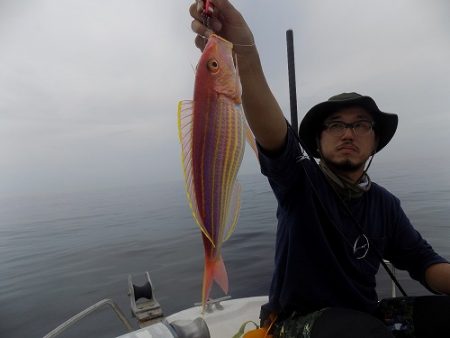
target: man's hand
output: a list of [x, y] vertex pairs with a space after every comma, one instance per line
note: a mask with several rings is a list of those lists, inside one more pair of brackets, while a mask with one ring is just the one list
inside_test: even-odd
[[194, 19], [191, 25], [193, 31], [198, 34], [195, 41], [197, 47], [203, 50], [206, 42], [206, 38], [213, 32], [233, 43], [235, 52], [239, 54], [247, 52], [245, 47], [254, 46], [254, 39], [251, 31], [240, 12], [227, 0], [210, 0], [213, 10], [209, 22], [209, 27], [206, 27], [203, 23], [204, 0], [198, 0], [191, 5], [189, 10], [191, 15]]
[[450, 264], [446, 263], [435, 264], [430, 266], [426, 271], [425, 275], [426, 281], [429, 287], [435, 291], [441, 293], [445, 294], [450, 295]]

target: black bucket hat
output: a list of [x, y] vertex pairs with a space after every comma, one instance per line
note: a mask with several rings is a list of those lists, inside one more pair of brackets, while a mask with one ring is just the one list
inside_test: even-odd
[[317, 149], [316, 139], [323, 127], [323, 123], [328, 116], [337, 111], [343, 108], [351, 106], [359, 106], [365, 108], [372, 116], [375, 122], [374, 129], [379, 141], [376, 151], [377, 152], [384, 148], [392, 138], [397, 128], [398, 122], [398, 116], [395, 114], [382, 112], [371, 97], [352, 92], [353, 93], [344, 93], [330, 97], [327, 101], [318, 104], [311, 108], [304, 117], [300, 125], [299, 132], [299, 137], [310, 152], [315, 157], [319, 159], [320, 155]]

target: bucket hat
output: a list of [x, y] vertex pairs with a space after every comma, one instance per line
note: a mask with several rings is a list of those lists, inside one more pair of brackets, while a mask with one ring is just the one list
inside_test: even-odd
[[315, 157], [319, 159], [320, 155], [317, 149], [316, 139], [323, 128], [323, 124], [326, 118], [333, 113], [343, 108], [351, 106], [359, 106], [367, 110], [371, 115], [374, 121], [374, 130], [379, 140], [376, 153], [387, 145], [392, 138], [396, 131], [398, 123], [398, 116], [395, 114], [383, 112], [379, 109], [374, 100], [371, 97], [352, 92], [350, 93], [343, 93], [330, 97], [327, 101], [317, 104], [308, 111], [301, 122], [299, 130], [299, 137], [310, 152]]

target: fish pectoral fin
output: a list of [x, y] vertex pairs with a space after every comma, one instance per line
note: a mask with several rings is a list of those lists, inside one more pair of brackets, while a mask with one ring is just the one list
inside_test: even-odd
[[230, 197], [228, 212], [227, 216], [226, 225], [224, 232], [224, 241], [228, 240], [234, 231], [238, 220], [240, 209], [240, 200], [241, 186], [237, 180], [234, 184], [232, 193]]
[[259, 159], [257, 147], [255, 137], [252, 131], [248, 125], [245, 115], [242, 109], [240, 109], [242, 115], [242, 119], [244, 124], [244, 129], [245, 135], [247, 142], [253, 150], [255, 154], [258, 161], [259, 161]]
[[248, 143], [253, 150], [255, 154], [258, 161], [259, 161], [258, 151], [257, 148], [256, 141], [254, 135], [249, 126], [245, 122], [245, 131], [246, 139]]

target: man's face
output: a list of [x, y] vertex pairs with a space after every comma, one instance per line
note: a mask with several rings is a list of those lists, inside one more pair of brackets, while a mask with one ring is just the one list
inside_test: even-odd
[[[320, 149], [322, 156], [327, 162], [330, 165], [339, 171], [344, 172], [353, 172], [362, 171], [367, 160], [374, 152], [376, 148], [376, 137], [373, 129], [363, 128], [369, 125], [367, 122], [374, 123], [371, 115], [362, 107], [355, 106], [345, 108], [330, 115], [324, 122], [324, 129], [320, 135]], [[348, 128], [342, 129], [342, 122], [346, 124], [361, 123], [356, 125], [357, 135], [353, 128]]]

